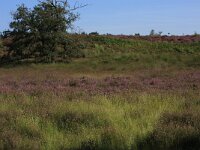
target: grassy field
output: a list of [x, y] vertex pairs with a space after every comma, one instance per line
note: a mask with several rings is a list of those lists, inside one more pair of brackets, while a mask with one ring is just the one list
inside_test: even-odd
[[125, 39], [117, 37], [91, 36], [75, 36], [83, 47], [84, 58], [74, 58], [70, 63], [50, 64], [10, 64], [2, 65], [0, 69], [0, 149], [42, 149], [47, 150], [68, 149], [77, 150], [81, 149], [85, 150], [92, 149], [111, 149], [149, 150], [159, 149], [198, 150], [200, 147], [200, 42], [183, 42], [152, 41], [136, 39]]

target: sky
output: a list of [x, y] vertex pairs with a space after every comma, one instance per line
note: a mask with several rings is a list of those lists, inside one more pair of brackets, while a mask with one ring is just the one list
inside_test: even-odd
[[[83, 31], [88, 33], [97, 31], [102, 34], [110, 33], [111, 34], [124, 34], [131, 35], [136, 33], [145, 34], [149, 34], [153, 28], [156, 32], [163, 32], [163, 34], [168, 34], [168, 33], [176, 35], [200, 33], [200, 0], [78, 0], [78, 2], [84, 4], [88, 4], [88, 6], [80, 9], [78, 11], [80, 14], [80, 19], [75, 23], [76, 31], [81, 32]], [[0, 31], [2, 31], [9, 28], [9, 23], [12, 19], [11, 14], [16, 9], [19, 4], [23, 3], [30, 8], [37, 4], [38, 0], [0, 0]], [[70, 0], [70, 2], [72, 5], [75, 0]]]

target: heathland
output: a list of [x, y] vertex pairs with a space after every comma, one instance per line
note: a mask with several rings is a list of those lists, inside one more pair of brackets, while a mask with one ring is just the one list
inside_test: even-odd
[[[34, 63], [28, 60], [7, 64], [1, 64], [0, 71], [0, 149], [70, 149], [78, 150], [79, 149], [137, 149], [141, 150], [146, 149], [173, 149], [198, 150], [200, 147], [200, 38], [198, 35], [192, 36], [147, 36], [143, 37], [139, 36], [83, 35], [71, 35], [71, 39], [78, 39], [81, 50], [73, 50], [72, 58], [64, 63]], [[9, 43], [9, 39], [4, 39], [0, 44], [0, 55], [4, 55], [4, 49], [1, 43]]]

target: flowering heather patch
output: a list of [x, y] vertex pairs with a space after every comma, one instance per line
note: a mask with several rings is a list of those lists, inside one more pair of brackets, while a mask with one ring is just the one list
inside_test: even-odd
[[158, 76], [152, 77], [137, 77], [133, 76], [123, 77], [115, 77], [111, 76], [107, 77], [104, 77], [100, 79], [96, 79], [91, 77], [75, 77], [77, 78], [68, 77], [61, 79], [55, 77], [51, 79], [46, 78], [41, 80], [27, 78], [17, 79], [6, 77], [1, 78], [0, 83], [0, 93], [10, 93], [23, 92], [27, 93], [42, 92], [47, 92], [49, 91], [57, 93], [62, 92], [84, 92], [90, 94], [106, 94], [117, 93], [126, 91], [131, 90], [140, 90], [138, 91], [144, 90], [146, 91], [153, 90], [200, 90], [200, 72], [198, 71], [189, 72], [185, 71], [178, 74], [172, 77], [162, 77]]
[[200, 36], [198, 35], [194, 35], [178, 36], [130, 36], [122, 35], [118, 35], [116, 36], [112, 36], [110, 37], [115, 37], [125, 39], [130, 39], [145, 40], [153, 42], [161, 42], [165, 41], [169, 42], [173, 42], [178, 43], [176, 42], [185, 43], [200, 42]]

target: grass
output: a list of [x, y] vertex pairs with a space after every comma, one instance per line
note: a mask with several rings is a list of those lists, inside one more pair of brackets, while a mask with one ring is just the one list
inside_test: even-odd
[[[176, 69], [185, 68], [199, 68], [200, 64], [200, 46], [199, 42], [192, 42], [188, 43], [157, 41], [152, 42], [144, 40], [134, 39], [124, 39], [116, 37], [102, 36], [90, 36], [78, 35], [74, 35], [70, 37], [78, 40], [82, 48], [81, 55], [83, 52], [86, 58], [73, 59], [71, 63], [67, 64], [54, 64], [53, 66], [56, 68], [61, 68], [66, 70], [70, 72], [98, 72], [107, 71], [116, 73], [120, 71], [127, 72], [133, 72], [141, 69], [164, 68], [168, 68], [172, 67]], [[41, 68], [45, 68], [50, 65], [44, 65], [42, 64]], [[7, 65], [7, 64], [2, 67], [11, 67], [14, 65]], [[34, 66], [31, 63], [30, 66]], [[24, 65], [27, 66], [27, 64]]]
[[[83, 44], [84, 50], [85, 58], [73, 59], [71, 63], [39, 64], [35, 64], [3, 65], [0, 69], [0, 149], [40, 149], [49, 150], [70, 149], [74, 150], [85, 149], [112, 149], [148, 150], [159, 149], [198, 150], [200, 146], [200, 100], [199, 87], [200, 45], [198, 42], [188, 43], [164, 42], [152, 42], [143, 40], [129, 39], [123, 39], [114, 37], [94, 36], [78, 36], [79, 42]], [[112, 88], [119, 88], [124, 81], [128, 85], [129, 79], [125, 77], [132, 77], [130, 81], [134, 84], [141, 82], [140, 91], [136, 88], [130, 89], [116, 93], [105, 94], [97, 93], [93, 94], [82, 91], [84, 87], [94, 92], [92, 85], [97, 81], [97, 87], [107, 89], [108, 91]], [[59, 86], [67, 86], [66, 91], [62, 92], [58, 89], [49, 91], [48, 86], [54, 87]], [[164, 88], [169, 80], [174, 86]], [[25, 89], [31, 88], [42, 88], [31, 92]], [[61, 83], [68, 79], [70, 79], [69, 86]], [[79, 91], [73, 90], [79, 87], [79, 84], [85, 84]], [[11, 88], [24, 90], [17, 92]], [[104, 82], [107, 77], [112, 81]], [[181, 81], [185, 83], [181, 84], [174, 83]], [[39, 86], [42, 82], [46, 86]], [[148, 80], [153, 80], [149, 84]]]
[[198, 68], [200, 63], [199, 61], [200, 55], [200, 46], [198, 42], [188, 43], [181, 43], [159, 42], [153, 42], [141, 40], [125, 39], [115, 38], [111, 37], [96, 36], [92, 37], [82, 37], [81, 41], [82, 40], [85, 46], [84, 52], [87, 59], [83, 59], [75, 63], [73, 67], [76, 66], [81, 66], [77, 70], [81, 68], [88, 71], [92, 70], [93, 71], [101, 71], [110, 70], [116, 72], [123, 71], [127, 72], [130, 71], [134, 71], [143, 68], [147, 69], [151, 68], [166, 68], [170, 67], [183, 68]]
[[[188, 96], [175, 95], [171, 93], [166, 94], [144, 93], [139, 93], [136, 92], [132, 93], [122, 94], [110, 96], [102, 96], [102, 95], [90, 97], [83, 95], [79, 97], [75, 96], [69, 98], [69, 95], [63, 94], [57, 96], [53, 94], [43, 94], [35, 96], [23, 94], [15, 95], [2, 95], [0, 100], [1, 106], [0, 110], [1, 118], [1, 149], [22, 149], [26, 148], [35, 149], [100, 149], [139, 149], [140, 144], [155, 132], [159, 136], [158, 138], [166, 142], [165, 138], [170, 138], [162, 132], [169, 128], [166, 124], [162, 124], [162, 119], [166, 120], [172, 118], [170, 121], [175, 121], [174, 116], [181, 114], [184, 105]], [[192, 104], [187, 102], [190, 108], [198, 111], [196, 103]], [[177, 135], [169, 133], [175, 140]], [[180, 134], [185, 134], [184, 129], [182, 130]], [[191, 115], [195, 115], [194, 110]], [[165, 114], [173, 114], [172, 116]], [[199, 132], [195, 134], [199, 136]], [[195, 126], [199, 128], [198, 124]]]

